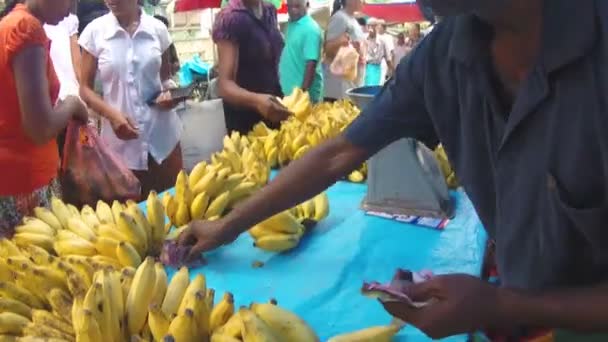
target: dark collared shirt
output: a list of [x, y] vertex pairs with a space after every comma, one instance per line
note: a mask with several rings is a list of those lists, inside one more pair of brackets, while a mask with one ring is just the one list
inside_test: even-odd
[[447, 19], [436, 27], [399, 66], [395, 77], [347, 131], [346, 136], [352, 142], [373, 152], [402, 137], [414, 137], [428, 144], [443, 143], [459, 177], [489, 234], [497, 243], [497, 263], [505, 285], [530, 289], [542, 289], [593, 284], [608, 279], [608, 52], [608, 1], [600, 0], [547, 0], [544, 12], [541, 56], [522, 85], [511, 108], [504, 107], [493, 85], [489, 54], [488, 28], [472, 15]]

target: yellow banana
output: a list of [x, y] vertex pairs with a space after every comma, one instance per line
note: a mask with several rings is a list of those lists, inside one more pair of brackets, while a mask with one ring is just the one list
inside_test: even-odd
[[154, 293], [152, 297], [151, 303], [161, 305], [167, 291], [168, 285], [168, 281], [166, 272], [163, 264], [158, 261], [155, 265], [156, 280], [154, 287]]
[[292, 249], [296, 247], [299, 243], [300, 239], [299, 235], [276, 234], [274, 235], [264, 236], [254, 241], [254, 246], [261, 249], [272, 252], [284, 252]]
[[211, 336], [210, 342], [239, 342], [242, 341], [238, 338], [232, 337], [227, 335], [219, 334], [216, 333]]
[[178, 342], [190, 342], [195, 334], [196, 330], [196, 324], [193, 310], [189, 309], [186, 309], [178, 315], [175, 319], [173, 319], [169, 326], [168, 335], [172, 337], [171, 341]]
[[6, 297], [0, 297], [0, 312], [11, 312], [30, 319], [32, 312], [32, 308], [26, 304], [18, 300]]
[[258, 185], [254, 182], [248, 181], [244, 181], [239, 184], [230, 191], [230, 202], [233, 204], [246, 197], [250, 196], [254, 191], [258, 189]]
[[191, 203], [193, 195], [189, 185], [188, 177], [187, 173], [182, 169], [178, 174], [176, 181], [175, 190], [175, 197], [179, 202], [183, 202], [189, 207]]
[[201, 274], [197, 274], [187, 287], [182, 300], [179, 307], [178, 312], [183, 312], [187, 308], [192, 308], [191, 302], [193, 301], [197, 292], [201, 292], [206, 295], [206, 278]]
[[314, 205], [314, 220], [318, 222], [326, 218], [329, 214], [329, 200], [327, 194], [324, 192], [314, 197], [313, 201]]
[[82, 238], [88, 241], [93, 241], [96, 235], [94, 231], [79, 217], [74, 216], [68, 219], [67, 226], [68, 229]]
[[187, 288], [189, 284], [189, 273], [187, 267], [182, 267], [173, 277], [167, 288], [166, 294], [161, 307], [163, 312], [167, 317], [171, 317], [178, 312], [179, 307], [182, 301]]
[[70, 217], [79, 217], [80, 219], [80, 212], [74, 205], [67, 203], [66, 202], [66, 206], [70, 214]]
[[32, 310], [32, 322], [41, 325], [45, 325], [70, 335], [74, 335], [74, 330], [72, 326], [53, 314], [45, 310]]
[[148, 315], [148, 324], [150, 328], [154, 341], [162, 341], [163, 337], [168, 333], [171, 321], [167, 317], [162, 311], [159, 305], [155, 304], [151, 304], [149, 308]]
[[223, 297], [221, 301], [213, 308], [210, 315], [209, 326], [209, 330], [212, 332], [216, 330], [225, 324], [230, 318], [234, 313], [234, 300], [233, 296], [230, 292], [226, 292]]
[[93, 263], [101, 266], [101, 268], [109, 268], [117, 270], [121, 269], [124, 266], [118, 261], [117, 257], [114, 257], [114, 258], [102, 255], [96, 255], [91, 257], [91, 262]]
[[34, 209], [34, 215], [39, 219], [46, 223], [50, 226], [57, 231], [63, 229], [63, 227], [61, 223], [54, 213], [48, 209], [43, 207], [37, 207], [35, 208]]
[[293, 158], [293, 160], [297, 160], [301, 158], [303, 156], [310, 150], [312, 146], [310, 145], [305, 145], [301, 147], [294, 153]]
[[117, 258], [121, 265], [126, 266], [134, 267], [138, 267], [141, 265], [142, 261], [141, 257], [133, 245], [126, 241], [122, 241], [118, 243], [118, 244], [115, 250], [115, 254]]
[[226, 208], [230, 200], [230, 192], [226, 191], [218, 196], [210, 203], [208, 208], [204, 216], [206, 218], [210, 218], [214, 216], [221, 216]]
[[277, 165], [278, 159], [278, 155], [279, 151], [277, 147], [273, 146], [267, 153], [267, 161], [270, 167], [274, 167]]
[[188, 184], [191, 189], [195, 189], [194, 188], [198, 182], [204, 175], [206, 171], [207, 167], [207, 163], [203, 161], [196, 164], [189, 175], [188, 180]]
[[72, 296], [64, 291], [58, 288], [54, 288], [48, 293], [46, 297], [52, 309], [53, 313], [57, 316], [67, 320], [71, 320], [71, 310], [73, 303]]
[[251, 305], [251, 310], [259, 316], [271, 329], [276, 337], [281, 341], [306, 342], [318, 342], [319, 338], [308, 324], [295, 314], [278, 306], [268, 303], [255, 303]]
[[147, 309], [149, 306], [153, 295], [154, 287], [150, 285], [155, 283], [155, 279], [156, 277], [153, 258], [147, 257], [137, 270], [134, 277], [126, 302], [126, 312], [129, 336], [139, 333], [143, 327], [145, 323], [147, 315]]
[[198, 291], [190, 302], [190, 306], [187, 306], [193, 311], [196, 324], [195, 325], [195, 331], [193, 337], [194, 340], [203, 340], [207, 339], [210, 334], [209, 326], [210, 318], [210, 311], [207, 306], [206, 297], [206, 292], [202, 291]]
[[47, 236], [52, 237], [56, 234], [56, 231], [48, 225], [41, 221], [37, 221], [43, 224], [25, 223], [16, 227], [15, 228], [15, 233], [30, 233], [39, 234]]
[[295, 234], [299, 233], [303, 228], [302, 224], [288, 211], [284, 211], [279, 213], [260, 223], [264, 228], [278, 233]]
[[231, 136], [227, 135], [223, 137], [223, 145], [225, 149], [226, 150], [238, 153], [239, 149], [236, 147], [235, 143], [231, 138]]
[[53, 241], [54, 241], [53, 237], [46, 235], [34, 233], [24, 232], [19, 232], [13, 236], [13, 241], [19, 246], [26, 246], [31, 244], [42, 248], [48, 251], [53, 251]]
[[107, 224], [100, 224], [97, 229], [97, 232], [99, 236], [101, 236], [114, 239], [120, 241], [124, 241], [128, 240], [128, 238], [126, 234], [119, 230], [116, 226]]
[[72, 215], [67, 207], [63, 201], [62, 201], [58, 198], [53, 196], [51, 199], [51, 209], [61, 224], [63, 228], [67, 227], [68, 220]]
[[165, 215], [163, 206], [155, 191], [151, 191], [147, 199], [146, 205], [147, 209], [147, 218], [152, 230], [152, 239], [154, 244], [160, 245], [164, 237], [165, 219]]
[[402, 328], [398, 325], [388, 325], [386, 326], [377, 326], [368, 328], [354, 332], [335, 336], [329, 339], [328, 342], [365, 342], [369, 341], [388, 342], [392, 341], [393, 336]]
[[8, 334], [21, 335], [23, 331], [30, 322], [27, 318], [12, 312], [2, 312], [0, 315], [0, 334]]
[[171, 195], [167, 193], [166, 194], [163, 198], [164, 199], [166, 198], [165, 206], [164, 204], [166, 214], [168, 217], [171, 223], [175, 223], [176, 222], [176, 218], [178, 206], [178, 203], [176, 199]]
[[126, 211], [129, 214], [134, 218], [137, 225], [144, 231], [146, 238], [146, 246], [149, 246], [152, 242], [152, 228], [147, 220], [146, 216], [136, 203], [133, 202], [128, 204]]
[[273, 235], [277, 233], [269, 229], [267, 229], [263, 226], [259, 224], [248, 230], [249, 234], [256, 240], [264, 236]]
[[114, 239], [102, 236], [94, 238], [93, 242], [97, 251], [102, 255], [110, 258], [117, 259], [117, 255], [116, 253], [119, 241]]
[[111, 209], [114, 221], [115, 222], [118, 224], [120, 215], [125, 209], [125, 206], [116, 200], [115, 200], [112, 202]]
[[46, 325], [42, 325], [33, 323], [29, 323], [23, 330], [23, 335], [28, 336], [44, 337], [45, 339], [64, 340], [62, 341], [69, 340], [73, 340], [73, 336], [69, 334], [64, 333], [56, 329], [50, 327]]
[[193, 201], [190, 209], [190, 213], [192, 220], [198, 220], [203, 219], [205, 213], [209, 204], [209, 198], [205, 192], [201, 192], [195, 197]]
[[64, 239], [55, 241], [53, 246], [58, 255], [70, 255], [70, 254], [86, 256], [92, 256], [97, 254], [97, 251], [94, 245], [90, 242], [79, 237], [78, 238]]
[[208, 310], [209, 310], [210, 313], [213, 310], [215, 297], [215, 290], [211, 288], [208, 288], [207, 291], [205, 298]]
[[90, 228], [94, 229], [101, 223], [95, 211], [91, 206], [87, 205], [85, 205], [81, 210], [80, 215], [82, 219]]
[[100, 223], [111, 224], [115, 224], [114, 216], [111, 208], [109, 204], [100, 200], [99, 200], [96, 205], [96, 212], [99, 219]]
[[124, 300], [120, 278], [121, 274], [117, 271], [113, 271], [108, 273], [108, 286], [110, 294], [110, 298], [112, 306], [112, 315], [113, 319], [118, 321], [120, 325], [124, 325], [124, 317], [125, 311], [124, 304]]
[[141, 256], [146, 255], [145, 251], [147, 250], [147, 235], [143, 227], [139, 226], [136, 221], [132, 216], [125, 212], [121, 212], [118, 217], [117, 224], [118, 229], [126, 236], [128, 240], [138, 251]]
[[81, 321], [79, 325], [75, 327], [76, 333], [76, 340], [84, 342], [101, 342], [105, 341], [101, 332], [100, 327], [98, 323], [95, 319], [92, 312], [89, 310], [82, 310], [82, 317]]
[[266, 323], [256, 314], [250, 310], [245, 308], [241, 308], [237, 314], [240, 315], [242, 322], [242, 333], [244, 341], [253, 342], [276, 342], [280, 341], [274, 334], [274, 333]]
[[211, 183], [215, 181], [217, 176], [217, 172], [212, 170], [211, 170], [202, 177], [196, 184], [192, 191], [194, 195], [197, 195], [202, 192], [207, 190], [209, 187]]
[[355, 170], [348, 176], [348, 180], [354, 183], [359, 183], [363, 182], [365, 178], [361, 172], [357, 170]]
[[187, 225], [190, 221], [190, 210], [189, 203], [182, 201], [183, 202], [178, 202], [176, 214], [175, 218], [175, 222], [174, 222], [176, 226], [180, 226]]

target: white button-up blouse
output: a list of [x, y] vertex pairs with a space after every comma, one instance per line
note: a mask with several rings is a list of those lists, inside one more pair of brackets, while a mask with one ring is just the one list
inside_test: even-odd
[[98, 76], [103, 85], [103, 94], [105, 102], [128, 116], [137, 124], [140, 134], [138, 139], [126, 141], [117, 138], [108, 120], [103, 119], [102, 138], [114, 152], [121, 156], [127, 167], [133, 170], [148, 170], [148, 155], [151, 155], [158, 164], [165, 160], [178, 144], [183, 130], [182, 122], [174, 110], [168, 111], [149, 106], [145, 103], [162, 89], [160, 74], [163, 53], [172, 43], [167, 29], [162, 22], [142, 12], [139, 26], [132, 37], [122, 28], [113, 14], [109, 13], [92, 21], [84, 30], [79, 39], [80, 46], [98, 59]]

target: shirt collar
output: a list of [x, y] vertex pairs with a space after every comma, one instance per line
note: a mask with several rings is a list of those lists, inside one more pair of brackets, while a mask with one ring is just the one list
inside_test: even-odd
[[[150, 21], [150, 19], [157, 20], [145, 14], [141, 8], [140, 21], [139, 26], [133, 36], [144, 34], [153, 38], [155, 35], [154, 25]], [[114, 38], [120, 32], [126, 32], [122, 27], [112, 12], [107, 13], [109, 25], [105, 33], [104, 38], [107, 40]]]
[[[582, 56], [593, 46], [597, 38], [597, 19], [596, 2], [592, 0], [579, 1], [565, 0], [545, 1], [545, 7], [543, 11], [542, 61], [547, 72], [556, 70]], [[474, 15], [465, 15], [454, 18], [454, 29], [449, 48], [449, 56], [465, 64], [470, 65], [488, 53], [488, 44], [490, 37], [490, 29]], [[576, 13], [576, 18], [586, 18], [582, 20], [574, 20], [571, 13]]]

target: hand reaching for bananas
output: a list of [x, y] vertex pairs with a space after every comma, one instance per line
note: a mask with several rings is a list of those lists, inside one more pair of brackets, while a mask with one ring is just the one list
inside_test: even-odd
[[178, 242], [180, 246], [191, 246], [186, 262], [199, 258], [201, 253], [213, 250], [234, 241], [239, 235], [231, 233], [221, 222], [221, 220], [213, 221], [209, 221], [195, 220], [190, 223], [188, 228], [179, 236]]
[[263, 94], [259, 96], [257, 105], [257, 109], [260, 114], [265, 118], [270, 121], [274, 123], [278, 123], [288, 118], [292, 114], [275, 96]]

